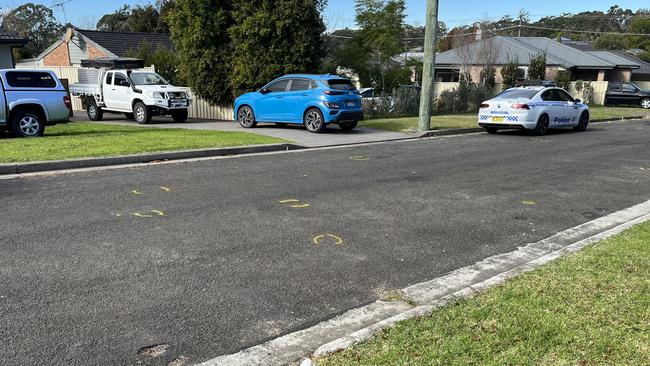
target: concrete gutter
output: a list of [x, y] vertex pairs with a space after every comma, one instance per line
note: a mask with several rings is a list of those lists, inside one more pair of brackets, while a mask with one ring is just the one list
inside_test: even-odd
[[89, 158], [64, 160], [45, 161], [41, 161], [22, 163], [0, 164], [0, 175], [19, 174], [96, 167], [143, 163], [149, 163], [159, 161], [163, 161], [187, 159], [234, 155], [271, 152], [294, 150], [303, 149], [304, 147], [293, 144], [268, 144], [266, 145], [258, 145], [228, 148], [208, 149], [189, 150], [128, 155], [121, 156]]

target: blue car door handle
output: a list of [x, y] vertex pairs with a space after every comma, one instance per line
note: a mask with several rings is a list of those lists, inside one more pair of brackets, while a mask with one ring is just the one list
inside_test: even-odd
[[284, 97], [282, 96], [276, 96], [277, 99], [281, 99]]

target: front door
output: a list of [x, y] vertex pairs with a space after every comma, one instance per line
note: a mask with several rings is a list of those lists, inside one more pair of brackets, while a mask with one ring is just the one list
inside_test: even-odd
[[104, 96], [106, 106], [110, 109], [125, 111], [132, 111], [131, 100], [131, 93], [130, 84], [125, 74], [116, 71], [113, 76], [113, 81], [112, 85], [105, 85]]
[[564, 105], [564, 112], [561, 113], [563, 119], [569, 119], [568, 125], [578, 125], [581, 111], [580, 110], [580, 106], [576, 103], [574, 98], [565, 91], [560, 89], [556, 89], [556, 91], [558, 98]]
[[620, 96], [621, 104], [632, 105], [637, 105], [641, 102], [638, 93], [638, 89], [633, 85], [625, 83], [621, 85], [621, 92]]
[[612, 105], [614, 105], [621, 104], [622, 100], [621, 99], [622, 95], [621, 90], [621, 85], [619, 84], [609, 84], [607, 90], [606, 95], [606, 99], [605, 104]]
[[287, 120], [286, 103], [286, 96], [289, 83], [289, 79], [285, 79], [276, 82], [266, 87], [266, 93], [261, 96], [255, 103], [254, 108], [255, 116], [258, 121], [269, 122], [283, 122]]

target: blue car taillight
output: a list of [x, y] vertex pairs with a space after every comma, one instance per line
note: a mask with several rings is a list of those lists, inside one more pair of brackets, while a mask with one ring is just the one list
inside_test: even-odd
[[324, 102], [324, 103], [328, 108], [333, 109], [338, 109], [341, 107], [337, 104], [339, 103], [331, 102]]

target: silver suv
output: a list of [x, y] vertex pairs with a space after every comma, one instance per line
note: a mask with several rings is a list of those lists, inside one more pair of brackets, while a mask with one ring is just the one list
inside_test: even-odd
[[0, 128], [8, 131], [17, 137], [31, 137], [42, 136], [46, 125], [51, 125], [68, 120], [72, 108], [70, 99], [62, 83], [52, 71], [44, 70], [23, 70], [9, 69], [0, 71]]

